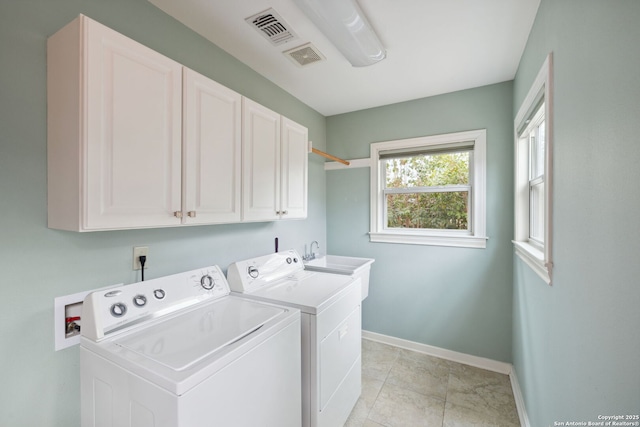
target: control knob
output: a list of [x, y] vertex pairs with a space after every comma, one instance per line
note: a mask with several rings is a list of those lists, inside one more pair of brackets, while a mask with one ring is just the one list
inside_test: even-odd
[[111, 314], [115, 317], [121, 317], [126, 314], [127, 310], [127, 308], [125, 304], [119, 302], [112, 305], [110, 309]]
[[147, 301], [147, 298], [143, 295], [141, 294], [134, 296], [133, 301], [134, 305], [138, 307], [142, 307], [146, 305]]
[[214, 279], [208, 274], [207, 275], [203, 275], [200, 280], [201, 287], [207, 290], [212, 290], [215, 285]]

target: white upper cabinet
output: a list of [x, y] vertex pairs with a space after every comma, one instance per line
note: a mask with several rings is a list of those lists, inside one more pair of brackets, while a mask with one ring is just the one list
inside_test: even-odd
[[281, 215], [280, 210], [280, 115], [247, 98], [243, 98], [243, 140], [242, 145], [243, 167], [243, 221], [262, 221], [279, 219]]
[[81, 231], [178, 225], [181, 220], [173, 214], [181, 209], [182, 66], [178, 63], [81, 15], [48, 40], [48, 151], [49, 227]]
[[280, 198], [282, 215], [284, 219], [307, 218], [308, 158], [308, 132], [307, 128], [285, 117], [282, 117], [281, 126], [281, 171]]
[[243, 98], [243, 221], [265, 221], [285, 219], [307, 218], [307, 178], [308, 148], [307, 129], [259, 104], [247, 98]]
[[184, 69], [184, 108], [183, 187], [183, 221], [188, 224], [204, 224], [241, 222], [241, 95], [189, 69]]
[[84, 16], [80, 16], [48, 39], [47, 49], [48, 143], [48, 224], [50, 228], [77, 231], [90, 231], [275, 220], [307, 217], [307, 129], [154, 51]]

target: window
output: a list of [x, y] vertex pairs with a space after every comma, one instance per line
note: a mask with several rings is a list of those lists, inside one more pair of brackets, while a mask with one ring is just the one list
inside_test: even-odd
[[413, 154], [389, 157], [379, 156], [383, 163], [381, 170], [385, 173], [383, 193], [385, 197], [386, 206], [384, 222], [389, 229], [411, 228], [424, 229], [446, 229], [469, 230], [469, 199], [470, 195], [469, 174], [469, 162], [473, 155], [472, 149], [462, 148], [453, 152], [427, 151]]
[[545, 177], [545, 137], [544, 102], [538, 109], [522, 136], [523, 144], [527, 145], [529, 157], [528, 162], [529, 219], [529, 243], [534, 245], [541, 249], [544, 247], [544, 211], [545, 201], [544, 197]]
[[375, 143], [371, 145], [372, 166], [371, 171], [371, 224], [370, 241], [377, 242], [452, 246], [486, 248], [485, 223], [485, 162], [486, 130], [473, 131], [403, 140]]
[[515, 134], [515, 234], [514, 243], [516, 254], [534, 270], [546, 283], [551, 284], [551, 180], [552, 176], [551, 161], [551, 83], [550, 79], [552, 57], [549, 55], [516, 116], [514, 124]]

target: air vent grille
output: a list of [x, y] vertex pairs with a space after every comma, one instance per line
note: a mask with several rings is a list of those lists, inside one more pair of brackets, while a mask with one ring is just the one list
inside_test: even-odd
[[245, 19], [247, 23], [251, 25], [275, 46], [278, 46], [298, 38], [296, 34], [291, 30], [289, 26], [278, 14], [274, 9], [268, 9], [258, 14]]
[[298, 65], [301, 66], [306, 66], [323, 60], [326, 58], [310, 43], [306, 44], [284, 52], [283, 53]]

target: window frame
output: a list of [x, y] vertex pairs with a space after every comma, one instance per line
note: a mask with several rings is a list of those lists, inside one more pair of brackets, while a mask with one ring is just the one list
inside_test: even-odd
[[[514, 138], [515, 144], [514, 155], [515, 173], [514, 238], [513, 242], [516, 255], [520, 258], [542, 278], [545, 283], [551, 285], [552, 267], [552, 188], [553, 170], [552, 166], [553, 128], [552, 104], [553, 84], [552, 80], [553, 58], [551, 52], [546, 58], [528, 93], [520, 107], [514, 121]], [[544, 119], [545, 144], [543, 180], [544, 184], [543, 233], [543, 243], [530, 237], [531, 225], [530, 156], [531, 158], [529, 137], [531, 125]], [[542, 107], [544, 113], [541, 118], [538, 110]]]
[[[371, 144], [371, 204], [370, 241], [380, 243], [391, 243], [479, 248], [486, 248], [486, 129], [477, 130], [407, 139], [381, 142]], [[462, 230], [408, 229], [409, 228], [390, 229], [386, 227], [386, 216], [385, 169], [381, 166], [385, 159], [380, 159], [381, 153], [392, 151], [407, 151], [433, 148], [434, 152], [441, 148], [455, 147], [463, 144], [472, 145], [469, 168], [471, 211], [468, 219], [470, 230]]]

